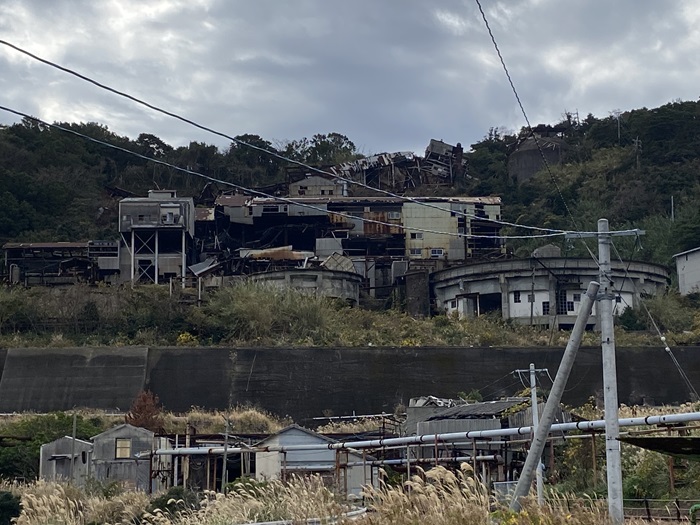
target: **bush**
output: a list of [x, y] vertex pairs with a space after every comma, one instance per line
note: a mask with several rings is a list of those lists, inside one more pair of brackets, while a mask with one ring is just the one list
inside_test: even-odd
[[18, 517], [20, 514], [21, 508], [20, 501], [20, 497], [13, 494], [7, 491], [0, 491], [0, 525], [9, 525], [12, 523], [12, 519]]
[[153, 499], [148, 507], [147, 512], [154, 514], [159, 510], [165, 515], [173, 516], [182, 511], [198, 510], [200, 507], [200, 500], [199, 495], [195, 492], [188, 490], [181, 486], [171, 487], [171, 488], [165, 493]]

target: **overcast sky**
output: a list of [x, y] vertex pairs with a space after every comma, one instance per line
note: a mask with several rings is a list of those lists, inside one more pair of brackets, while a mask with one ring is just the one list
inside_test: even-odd
[[[252, 133], [274, 142], [334, 131], [346, 134], [364, 154], [408, 150], [422, 153], [431, 137], [468, 146], [483, 137], [490, 127], [520, 128], [524, 121], [474, 1], [351, 0], [1, 0], [0, 5], [0, 38], [104, 83], [231, 135]], [[481, 0], [495, 36], [532, 124], [556, 122], [566, 110], [605, 118], [611, 111], [658, 106], [676, 99], [695, 100], [700, 96], [700, 3], [692, 1], [626, 0]], [[96, 121], [134, 139], [142, 132], [153, 133], [175, 147], [196, 140], [227, 147], [228, 142], [134, 104], [26, 57], [5, 46], [0, 46], [0, 104], [52, 121]], [[19, 120], [0, 110], [0, 124]]]

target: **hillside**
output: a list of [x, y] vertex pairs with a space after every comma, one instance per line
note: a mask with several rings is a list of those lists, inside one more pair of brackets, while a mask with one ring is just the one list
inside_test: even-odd
[[[567, 146], [561, 163], [519, 184], [508, 172], [508, 160], [528, 134], [523, 131], [517, 135], [493, 128], [466, 154], [469, 168], [466, 177], [456, 181], [454, 187], [430, 192], [473, 196], [500, 195], [503, 200], [503, 215], [506, 220], [533, 225], [573, 229], [594, 229], [597, 218], [605, 215], [615, 228], [634, 226], [648, 231], [640, 245], [630, 241], [620, 244], [625, 256], [670, 265], [672, 253], [700, 245], [700, 233], [697, 229], [700, 194], [700, 103], [676, 101], [658, 108], [630, 110], [615, 117], [597, 118], [589, 114], [584, 120], [568, 113], [560, 123], [553, 123]], [[207, 181], [27, 120], [0, 130], [0, 156], [4, 161], [0, 170], [0, 242], [81, 240], [116, 237], [117, 201], [124, 194], [142, 195], [153, 187], [177, 189], [181, 194], [198, 197], [203, 193], [227, 189], [224, 185], [207, 186]], [[116, 135], [98, 123], [62, 123], [66, 128], [221, 180], [260, 188], [284, 180], [284, 163], [278, 159], [234, 143], [225, 151], [197, 141], [175, 149], [153, 135], [142, 134], [135, 139]], [[290, 141], [277, 147], [257, 135], [239, 135], [238, 139], [306, 163], [323, 166], [360, 157], [352, 141], [338, 132]], [[528, 253], [536, 241], [511, 244], [516, 254]], [[585, 254], [584, 247], [562, 245], [567, 254]], [[674, 201], [675, 222], [671, 220], [671, 197]]]

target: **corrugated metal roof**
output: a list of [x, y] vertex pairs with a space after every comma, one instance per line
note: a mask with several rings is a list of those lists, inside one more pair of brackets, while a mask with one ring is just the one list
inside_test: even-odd
[[527, 399], [517, 399], [503, 400], [469, 404], [449, 408], [427, 419], [429, 421], [434, 421], [444, 419], [459, 419], [486, 418], [501, 417], [503, 413], [513, 407], [527, 402]]

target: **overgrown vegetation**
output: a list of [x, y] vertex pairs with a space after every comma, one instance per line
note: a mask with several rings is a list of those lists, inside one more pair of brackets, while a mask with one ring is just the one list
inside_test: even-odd
[[[226, 495], [208, 492], [197, 494], [174, 490], [150, 500], [144, 493], [122, 491], [107, 498], [101, 495], [87, 493], [72, 486], [41, 482], [13, 487], [13, 491], [21, 497], [22, 509], [16, 525], [98, 525], [110, 523], [140, 523], [144, 525], [202, 525], [237, 524], [285, 520], [294, 523], [303, 523], [312, 518], [330, 521], [352, 511], [351, 507], [340, 502], [319, 477], [300, 478], [293, 476], [288, 482], [272, 481], [263, 484], [249, 481], [232, 484], [232, 490]], [[461, 470], [453, 473], [440, 466], [426, 471], [419, 469], [411, 479], [395, 486], [384, 484], [378, 489], [367, 488], [365, 496], [369, 512], [363, 516], [362, 522], [370, 524], [417, 525], [564, 525], [596, 525], [607, 522], [605, 501], [571, 495], [551, 495], [546, 505], [540, 507], [531, 499], [525, 499], [521, 513], [510, 512], [504, 503], [490, 497], [488, 489], [475, 479], [468, 463]], [[633, 525], [642, 521], [626, 520]]]
[[[396, 310], [370, 311], [294, 290], [273, 288], [261, 283], [241, 282], [211, 293], [201, 308], [188, 300], [187, 291], [176, 289], [171, 297], [167, 288], [155, 286], [129, 287], [77, 286], [62, 288], [0, 288], [0, 347], [39, 346], [67, 347], [72, 346], [176, 345], [185, 346], [215, 345], [238, 346], [339, 346], [343, 347], [372, 346], [565, 346], [569, 332], [545, 330], [503, 321], [498, 315], [485, 315], [475, 319], [462, 319], [441, 315], [430, 318], [416, 319]], [[700, 305], [695, 297], [686, 298], [671, 293], [644, 301], [672, 344], [695, 344], [700, 341]], [[618, 319], [617, 345], [655, 345], [659, 343], [645, 310], [628, 311]], [[586, 333], [583, 345], [598, 345], [597, 334]]]

